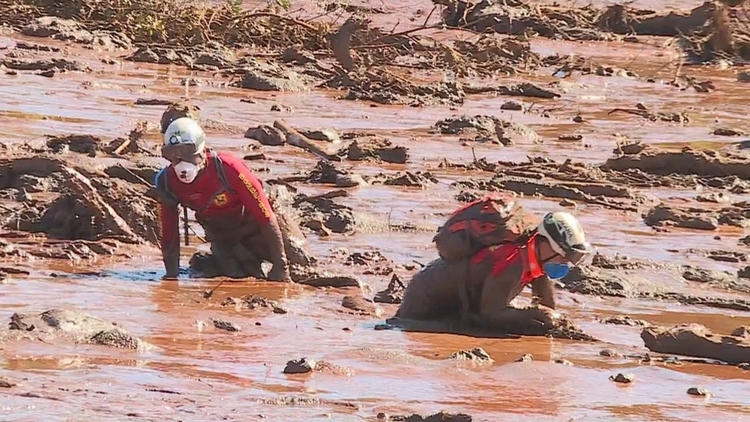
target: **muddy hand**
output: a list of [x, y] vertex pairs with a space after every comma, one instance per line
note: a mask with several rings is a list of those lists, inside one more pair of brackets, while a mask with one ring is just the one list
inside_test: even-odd
[[562, 317], [559, 312], [555, 311], [550, 308], [540, 305], [536, 305], [525, 309], [532, 314], [530, 319], [536, 322], [545, 327], [549, 328], [553, 328], [558, 325]]
[[286, 282], [291, 281], [287, 266], [287, 265], [279, 263], [280, 264], [274, 264], [270, 271], [268, 275], [268, 280], [273, 281], [284, 281]]

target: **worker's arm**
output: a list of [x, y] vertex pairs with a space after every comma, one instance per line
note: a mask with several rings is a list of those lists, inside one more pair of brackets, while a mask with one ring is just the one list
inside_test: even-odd
[[[179, 274], [180, 244], [179, 231], [179, 212], [177, 203], [162, 196], [168, 196], [168, 193], [161, 191], [157, 203], [157, 215], [159, 226], [159, 238], [161, 250], [167, 278], [177, 278]], [[156, 189], [160, 190], [160, 183], [166, 184], [166, 169], [158, 173], [155, 180]], [[164, 180], [160, 180], [163, 176]]]
[[554, 310], [556, 308], [554, 286], [556, 284], [545, 275], [531, 281], [532, 293], [535, 302]]
[[268, 250], [273, 267], [267, 278], [277, 281], [289, 279], [286, 256], [281, 231], [277, 220], [272, 210], [268, 199], [263, 190], [261, 183], [252, 173], [244, 162], [235, 157], [222, 158], [228, 182], [238, 196], [246, 211], [250, 213], [258, 223], [260, 227], [260, 234]]

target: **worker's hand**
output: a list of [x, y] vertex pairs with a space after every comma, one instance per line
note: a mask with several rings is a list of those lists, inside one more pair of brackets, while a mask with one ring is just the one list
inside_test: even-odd
[[291, 281], [287, 266], [279, 264], [274, 264], [267, 277], [269, 281], [278, 281], [287, 282]]
[[551, 328], [556, 326], [559, 322], [561, 318], [560, 313], [548, 307], [541, 305], [538, 305], [527, 308], [527, 312], [531, 312], [531, 319], [537, 321], [546, 327]]

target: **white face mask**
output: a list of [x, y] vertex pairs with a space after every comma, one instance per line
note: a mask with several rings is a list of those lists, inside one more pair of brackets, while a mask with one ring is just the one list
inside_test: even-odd
[[173, 166], [176, 174], [181, 182], [189, 184], [193, 182], [197, 176], [199, 171], [199, 167], [191, 163], [183, 161], [181, 161], [177, 164]]

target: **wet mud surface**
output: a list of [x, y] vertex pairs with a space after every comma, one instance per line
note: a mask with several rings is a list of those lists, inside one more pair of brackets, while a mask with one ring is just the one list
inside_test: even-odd
[[[0, 6], [0, 121], [7, 129], [0, 138], [0, 284], [2, 290], [0, 391], [3, 417], [159, 420], [439, 421], [543, 420], [739, 420], [749, 417], [750, 311], [750, 161], [745, 120], [749, 76], [741, 65], [749, 58], [748, 7], [742, 2], [632, 2], [625, 6], [595, 1], [590, 5], [466, 2], [453, 0], [373, 3], [292, 2], [290, 10], [258, 4], [168, 7], [170, 0], [139, 2], [137, 7], [114, 7], [105, 2], [1, 1]], [[598, 253], [558, 283], [559, 326], [500, 333], [439, 333], [392, 319], [411, 277], [438, 256], [431, 237], [455, 208], [493, 191], [514, 191], [531, 214], [566, 208], [579, 217]], [[150, 183], [163, 162], [159, 157], [160, 130], [182, 114], [200, 118], [212, 147], [238, 153], [260, 177], [290, 228], [286, 248], [298, 254], [291, 284], [212, 279], [159, 280], [164, 271], [156, 244], [156, 199]], [[208, 249], [201, 227], [193, 221], [182, 261]], [[521, 315], [530, 303], [530, 291], [515, 300]], [[161, 25], [172, 19], [186, 25]]]

